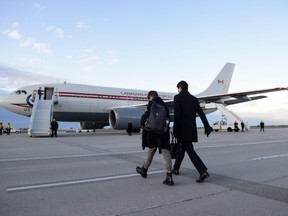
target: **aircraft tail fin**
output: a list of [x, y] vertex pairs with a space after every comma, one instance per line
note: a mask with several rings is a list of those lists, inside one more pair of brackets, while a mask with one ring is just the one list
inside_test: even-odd
[[226, 93], [228, 92], [233, 73], [235, 66], [235, 64], [231, 63], [226, 63], [222, 69], [214, 79], [212, 83], [210, 84], [208, 88], [199, 94], [196, 95], [198, 96], [202, 96], [219, 94]]

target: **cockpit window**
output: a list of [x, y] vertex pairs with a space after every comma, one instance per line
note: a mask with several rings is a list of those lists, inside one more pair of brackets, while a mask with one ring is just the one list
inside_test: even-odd
[[25, 90], [18, 90], [12, 93], [19, 95], [23, 94], [27, 94], [27, 91]]

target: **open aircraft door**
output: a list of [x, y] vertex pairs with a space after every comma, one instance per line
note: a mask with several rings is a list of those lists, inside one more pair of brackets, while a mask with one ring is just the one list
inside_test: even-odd
[[54, 88], [52, 87], [44, 87], [44, 100], [52, 100], [52, 99], [54, 92]]

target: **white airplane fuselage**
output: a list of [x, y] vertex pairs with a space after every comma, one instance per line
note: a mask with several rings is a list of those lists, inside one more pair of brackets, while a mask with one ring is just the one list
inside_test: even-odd
[[[47, 91], [51, 91], [56, 96], [57, 102], [54, 106], [54, 117], [59, 121], [81, 122], [82, 121], [108, 121], [109, 108], [116, 107], [129, 106], [137, 104], [147, 104], [147, 95], [148, 91], [119, 88], [114, 88], [64, 83], [66, 84], [57, 84], [35, 85], [24, 87], [13, 92], [1, 100], [1, 105], [5, 108], [15, 113], [29, 117], [31, 116], [34, 101], [33, 97], [38, 97], [37, 91], [41, 86], [42, 92], [41, 99], [47, 99]], [[165, 93], [159, 92], [159, 94], [163, 100], [172, 100], [175, 94], [171, 93]]]

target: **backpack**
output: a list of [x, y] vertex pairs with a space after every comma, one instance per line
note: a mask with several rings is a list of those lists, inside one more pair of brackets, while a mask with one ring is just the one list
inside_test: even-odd
[[167, 131], [167, 127], [169, 122], [167, 116], [167, 114], [165, 106], [162, 104], [157, 103], [153, 101], [151, 106], [150, 113], [145, 124], [144, 129], [144, 130], [158, 134], [161, 134]]

